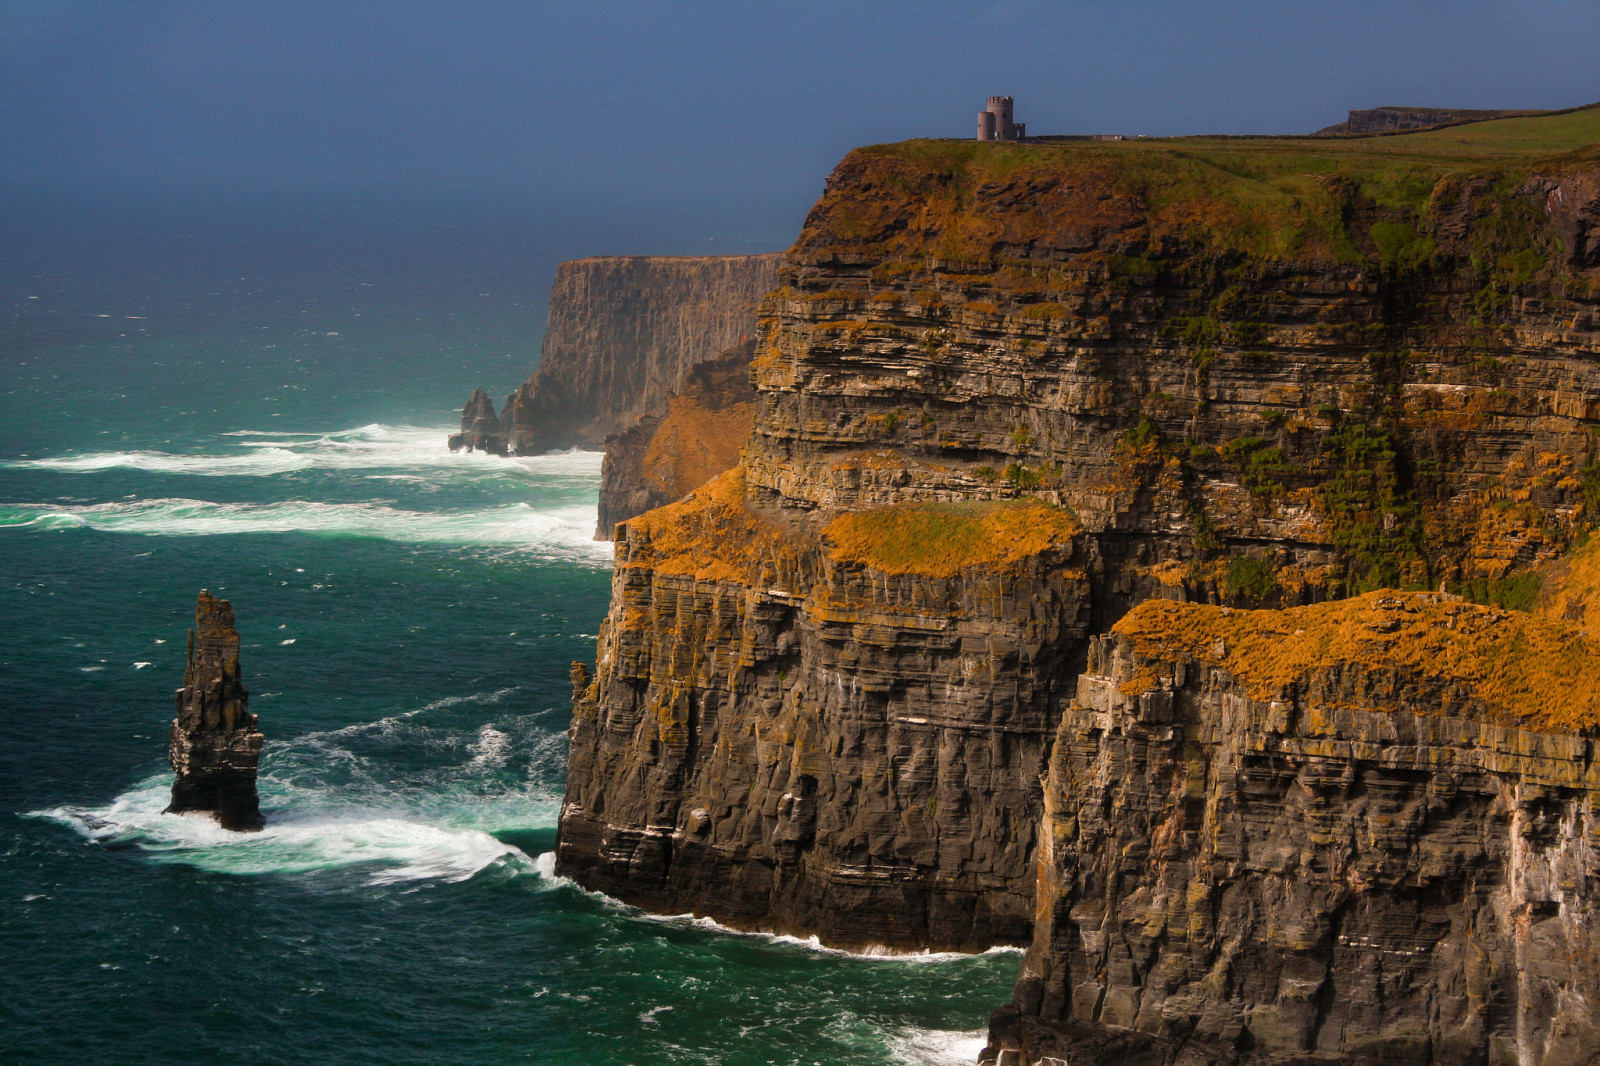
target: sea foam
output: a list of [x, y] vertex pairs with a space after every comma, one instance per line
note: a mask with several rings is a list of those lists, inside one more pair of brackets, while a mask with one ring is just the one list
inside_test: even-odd
[[[372, 722], [295, 737], [268, 747], [259, 784], [268, 825], [259, 833], [231, 833], [206, 816], [164, 814], [170, 796], [171, 774], [152, 775], [101, 807], [58, 806], [29, 814], [64, 825], [103, 847], [136, 849], [152, 861], [181, 864], [230, 875], [293, 875], [357, 867], [369, 886], [420, 880], [461, 881], [493, 868], [513, 876], [541, 872], [533, 858], [493, 834], [554, 828], [559, 798], [532, 778], [548, 776], [560, 757], [559, 746], [527, 718], [510, 719], [464, 734], [451, 722], [432, 727], [416, 719], [450, 701], [440, 702]], [[383, 754], [400, 745], [436, 752], [436, 766], [398, 775]], [[526, 770], [509, 777], [503, 765], [514, 751]], [[503, 692], [468, 697], [487, 707], [500, 701]], [[485, 746], [498, 747], [497, 759], [484, 760]]]
[[303, 533], [327, 536], [368, 537], [400, 542], [502, 547], [601, 565], [610, 562], [612, 545], [592, 540], [596, 507], [583, 504], [539, 508], [523, 503], [473, 510], [439, 511], [410, 510], [378, 502], [338, 503], [304, 500], [223, 503], [187, 498], [161, 498], [92, 504], [0, 503], [0, 528], [80, 529], [159, 536], [198, 536], [259, 533]]
[[326, 434], [255, 431], [242, 431], [223, 435], [232, 438], [214, 450], [199, 452], [170, 452], [151, 450], [112, 451], [3, 461], [0, 466], [71, 473], [91, 473], [121, 469], [170, 474], [206, 476], [273, 476], [315, 469], [346, 471], [394, 468], [563, 477], [597, 478], [603, 456], [597, 452], [573, 451], [507, 459], [476, 452], [449, 452], [444, 443], [452, 427], [370, 425]]

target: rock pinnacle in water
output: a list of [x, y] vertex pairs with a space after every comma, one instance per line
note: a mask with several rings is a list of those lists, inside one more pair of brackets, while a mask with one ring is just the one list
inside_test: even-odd
[[230, 603], [201, 590], [197, 600], [195, 628], [188, 633], [188, 658], [183, 687], [176, 691], [176, 717], [172, 724], [168, 758], [176, 775], [167, 813], [210, 812], [225, 829], [256, 832], [264, 826], [256, 787], [258, 762], [263, 741], [256, 716], [248, 711], [248, 693], [241, 681], [239, 658], [240, 641]]

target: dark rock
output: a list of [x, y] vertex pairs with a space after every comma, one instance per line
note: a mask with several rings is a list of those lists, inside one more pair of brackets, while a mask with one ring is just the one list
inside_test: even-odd
[[239, 637], [230, 603], [201, 590], [197, 602], [195, 628], [189, 632], [184, 686], [176, 691], [177, 715], [170, 730], [169, 761], [176, 774], [168, 813], [210, 812], [225, 829], [253, 832], [264, 827], [256, 786], [258, 762], [263, 741], [256, 716], [248, 711], [248, 693], [242, 683], [239, 662]]
[[502, 456], [507, 455], [507, 442], [491, 398], [483, 389], [477, 388], [463, 409], [461, 421], [461, 432], [448, 437], [448, 446], [452, 452], [464, 449], [470, 452], [476, 450]]
[[1011, 1004], [993, 1017], [985, 1062], [1060, 1060], [1122, 1066], [1213, 1064], [1519, 1063], [1528, 1066], [1587, 1066], [1600, 1061], [1600, 942], [1590, 918], [1600, 901], [1600, 874], [1591, 857], [1600, 841], [1600, 782], [1591, 741], [1439, 716], [1440, 695], [1428, 681], [1333, 661], [1263, 701], [1226, 670], [1173, 651], [1142, 659], [1126, 637], [1095, 638], [1075, 698], [1061, 718], [1046, 779], [1038, 872], [1038, 925]]
[[[1519, 843], [1495, 820], [1540, 782], [1512, 766], [1470, 764], [1491, 743], [1466, 711], [1456, 739], [1405, 756], [1299, 746], [1305, 735], [1235, 738], [1213, 713], [1152, 697], [1129, 747], [1072, 704], [1093, 635], [1153, 597], [1247, 606], [1313, 604], [1386, 583], [1455, 588], [1522, 575], [1562, 554], [1593, 515], [1593, 422], [1600, 417], [1600, 277], [1588, 263], [1593, 152], [1419, 165], [1433, 192], [1408, 208], [1369, 199], [1358, 153], [1330, 152], [1332, 172], [1279, 197], [1256, 171], [1238, 183], [1207, 161], [1199, 182], [1186, 148], [1011, 148], [1004, 167], [932, 141], [853, 152], [836, 171], [765, 303], [753, 366], [755, 424], [736, 471], [619, 527], [612, 599], [593, 670], [576, 675], [568, 786], [559, 829], [557, 870], [638, 905], [853, 945], [971, 948], [1049, 935], [997, 1029], [997, 1050], [1029, 1065], [1056, 1048], [1076, 1062], [1240, 1062], [1242, 1051], [1314, 1039], [1302, 1061], [1377, 1062], [1363, 1025], [1415, 1060], [1442, 1063], [1539, 1062], [1526, 1050], [1479, 1052], [1434, 1018], [1466, 1019], [1452, 994], [1487, 995], [1483, 1034], [1498, 1033], [1516, 964], [1505, 952], [1514, 919], [1484, 910]], [[1073, 516], [1079, 528], [1006, 562], [929, 571], [853, 556], [835, 533], [868, 515], [914, 553], [977, 510], [1024, 500]], [[1183, 903], [1185, 919], [1236, 906], [1238, 941], [1194, 933], [1204, 973], [1179, 972], [1187, 928], [1137, 924], [1175, 907], [1149, 819], [1187, 832], [1208, 806], [1291, 842], [1262, 859], [1236, 822], [1200, 823], [1237, 898]], [[1555, 1046], [1590, 1039], [1589, 1023], [1550, 1004], [1597, 972], [1586, 940], [1565, 934], [1534, 953], [1556, 983], [1516, 994]], [[1435, 756], [1471, 787], [1438, 817], [1454, 885], [1406, 840], [1354, 841], [1340, 827], [1373, 811], [1372, 835], [1432, 813], [1423, 777]], [[1451, 981], [1416, 949], [1436, 938], [1474, 967], [1461, 922], [1483, 924], [1492, 972]], [[1552, 823], [1591, 833], [1588, 791], [1556, 805]], [[1105, 848], [1054, 865], [1093, 817]], [[1335, 804], [1317, 759], [1364, 785]], [[1346, 985], [1295, 969], [1313, 956], [1350, 970]], [[1385, 1002], [1392, 969], [1398, 1013], [1377, 1019], [1345, 998]], [[1524, 912], [1530, 936], [1554, 935], [1543, 896]], [[1585, 755], [1571, 757], [1560, 787], [1587, 791]], [[1565, 896], [1585, 923], [1596, 907], [1584, 886]], [[1233, 760], [1253, 769], [1231, 792], [1217, 784]], [[1373, 882], [1332, 887], [1318, 862]], [[1365, 703], [1368, 724], [1418, 713]], [[1483, 272], [1490, 245], [1524, 266]], [[1296, 239], [1262, 243], [1263, 216]], [[1056, 913], [1046, 869], [1073, 902]], [[1368, 938], [1340, 942], [1330, 913]], [[1251, 982], [1272, 979], [1284, 988], [1282, 1004]], [[1079, 965], [1071, 936], [1102, 953]], [[1372, 914], [1338, 912], [1335, 891]], [[1258, 942], [1294, 949], [1273, 964]], [[1398, 815], [1372, 797], [1412, 804]], [[1370, 676], [1354, 694], [1382, 694]], [[1151, 197], [1150, 173], [1171, 174]]]

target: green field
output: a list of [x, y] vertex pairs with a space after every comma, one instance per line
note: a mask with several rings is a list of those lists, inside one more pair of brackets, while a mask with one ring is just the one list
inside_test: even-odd
[[[1352, 137], [1199, 137], [1009, 144], [948, 140], [917, 140], [860, 149], [851, 156], [864, 179], [859, 189], [881, 188], [902, 198], [898, 210], [920, 199], [924, 217], [946, 241], [942, 253], [972, 261], [987, 259], [983, 213], [994, 213], [977, 191], [1004, 185], [1018, 188], [1052, 178], [1109, 188], [1140, 201], [1152, 229], [1181, 234], [1188, 249], [1317, 262], [1372, 262], [1407, 252], [1405, 226], [1425, 234], [1428, 216], [1451, 208], [1463, 195], [1461, 180], [1477, 177], [1478, 214], [1490, 198], [1512, 196], [1536, 170], [1590, 167], [1600, 160], [1600, 104], [1565, 112], [1483, 121], [1413, 133]], [[857, 245], [875, 243], [879, 231], [890, 255], [915, 254], [917, 250], [863, 199], [833, 204], [833, 234]], [[1069, 217], [1039, 217], [1037, 235], [1044, 240]], [[1392, 228], [1373, 234], [1374, 223]]]

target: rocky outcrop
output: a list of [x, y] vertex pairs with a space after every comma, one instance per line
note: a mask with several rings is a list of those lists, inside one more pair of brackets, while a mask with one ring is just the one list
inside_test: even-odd
[[1600, 1062], [1600, 941], [1592, 926], [1600, 896], [1600, 773], [1593, 762], [1599, 695], [1583, 681], [1600, 663], [1580, 634], [1435, 595], [1380, 596], [1278, 613], [1148, 603], [1090, 646], [1088, 668], [1060, 722], [1050, 760], [1037, 856], [1037, 922], [1012, 1005], [995, 1014], [986, 1063], [1091, 1062], [1113, 1066], [1185, 1063], [1517, 1063], [1523, 1066], [1580, 1066]]
[[773, 286], [779, 254], [687, 257], [594, 257], [561, 263], [553, 286], [539, 369], [508, 398], [501, 414], [502, 431], [513, 454], [529, 454], [574, 447], [599, 449], [609, 435], [625, 433], [646, 415], [664, 416], [669, 393], [680, 388], [687, 369], [712, 358], [753, 336], [759, 300]]
[[1033, 860], [1053, 748], [1094, 635], [1150, 598], [1248, 606], [1313, 604], [1383, 586], [1447, 587], [1503, 599], [1526, 572], [1558, 556], [1594, 515], [1600, 480], [1589, 426], [1600, 420], [1600, 276], [1571, 257], [1547, 188], [1582, 190], [1600, 155], [1573, 142], [1570, 118], [1552, 127], [1544, 157], [1524, 138], [1469, 158], [1427, 140], [1317, 141], [1313, 176], [1304, 140], [1036, 145], [918, 142], [853, 151], [833, 174], [764, 307], [754, 362], [756, 420], [738, 472], [619, 527], [612, 602], [593, 673], [579, 677], [557, 868], [588, 885], [651, 908], [707, 914], [734, 925], [821, 935], [828, 943], [967, 948], [1026, 939], [1035, 893]]
[[596, 539], [611, 540], [616, 524], [677, 500], [738, 463], [740, 449], [753, 426], [755, 393], [751, 384], [749, 364], [754, 351], [753, 340], [727, 350], [716, 358], [689, 368], [680, 388], [668, 396], [666, 415], [647, 415], [627, 431], [606, 438], [601, 482]]
[[240, 641], [230, 603], [201, 590], [198, 597], [194, 629], [189, 631], [187, 663], [183, 687], [176, 691], [177, 714], [170, 731], [169, 760], [176, 776], [167, 813], [209, 812], [225, 829], [249, 832], [263, 828], [256, 785], [257, 767], [263, 741], [256, 716], [248, 711], [248, 692], [242, 684], [239, 662]]
[[492, 400], [482, 388], [474, 390], [463, 410], [461, 421], [461, 432], [450, 436], [447, 443], [452, 452], [464, 449], [470, 452], [476, 450], [502, 456], [507, 455], [507, 442]]

